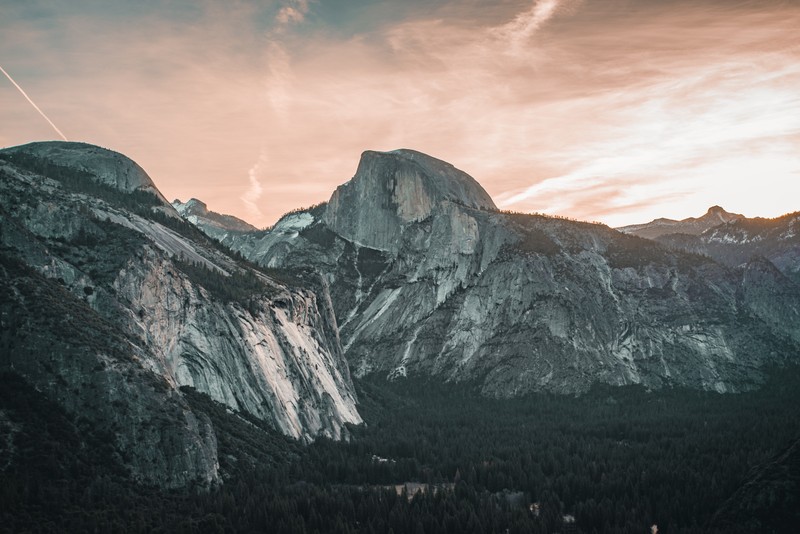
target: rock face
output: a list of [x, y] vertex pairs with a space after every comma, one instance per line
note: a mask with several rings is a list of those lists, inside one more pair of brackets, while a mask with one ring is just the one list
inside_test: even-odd
[[258, 229], [246, 222], [233, 216], [221, 214], [208, 210], [206, 204], [196, 198], [192, 198], [184, 203], [177, 199], [172, 202], [172, 205], [180, 215], [212, 238], [219, 240], [223, 239], [231, 232], [256, 232]]
[[144, 345], [124, 336], [80, 299], [55, 282], [44, 277], [3, 250], [0, 254], [0, 342], [3, 370], [19, 373], [34, 387], [71, 413], [91, 422], [96, 435], [111, 435], [113, 445], [136, 481], [170, 488], [194, 485], [208, 486], [218, 481], [217, 441], [207, 417], [201, 413], [193, 413], [183, 399], [164, 378], [148, 370], [143, 363], [155, 358]]
[[231, 407], [274, 422], [285, 434], [308, 441], [319, 434], [339, 439], [344, 423], [360, 423], [347, 367], [337, 339], [335, 321], [324, 301], [318, 304], [316, 295], [309, 290], [277, 288], [265, 295], [251, 295], [240, 303], [219, 301], [181, 274], [174, 264], [157, 255], [145, 254], [137, 263], [123, 269], [113, 284], [119, 306], [117, 313], [127, 315], [130, 329], [150, 346], [157, 357], [158, 371], [178, 386], [190, 385]]
[[470, 176], [442, 161], [412, 150], [398, 150], [386, 153], [368, 151], [363, 154], [356, 173], [352, 179], [334, 192], [323, 217], [325, 224], [342, 237], [366, 247], [381, 250], [396, 251], [398, 242], [406, 228], [427, 218], [444, 204], [449, 203], [476, 209], [496, 209], [492, 200], [479, 184]]
[[[193, 416], [198, 422], [174, 442], [177, 449], [206, 451], [213, 460], [213, 434], [207, 437], [199, 414], [185, 413], [177, 388], [188, 384], [233, 408], [266, 419], [288, 435], [308, 441], [319, 435], [341, 438], [345, 423], [360, 423], [348, 367], [344, 359], [333, 310], [323, 282], [316, 283], [320, 293], [268, 276], [234, 259], [184, 220], [153, 189], [150, 179], [125, 157], [84, 144], [40, 143], [0, 151], [0, 243], [6, 255], [50, 280], [55, 280], [96, 319], [102, 321], [120, 340], [117, 350], [133, 372], [164, 386], [159, 398], [169, 398], [187, 422]], [[101, 391], [99, 396], [118, 400], [126, 413], [143, 413], [148, 409], [137, 396], [115, 386], [113, 391]], [[140, 454], [155, 454], [161, 443], [121, 431], [117, 440], [120, 448], [141, 448]], [[38, 371], [25, 371], [25, 378], [36, 383], [58, 381], [57, 374], [80, 380], [80, 372], [37, 366]], [[79, 388], [58, 393], [61, 404], [77, 409], [99, 394]], [[208, 469], [197, 466], [197, 478], [209, 481], [216, 479], [212, 464]], [[87, 352], [97, 361], [104, 359], [104, 348]], [[166, 485], [175, 486], [187, 482], [179, 477], [170, 477]], [[96, 420], [114, 419], [98, 407]], [[135, 464], [131, 467], [144, 478], [149, 477]], [[98, 174], [94, 172], [95, 157], [100, 159]], [[96, 387], [112, 387], [108, 381]]]
[[454, 381], [478, 381], [487, 395], [508, 396], [540, 390], [568, 393], [584, 391], [594, 382], [658, 387], [677, 384], [719, 391], [737, 391], [755, 387], [761, 379], [760, 367], [766, 363], [779, 363], [797, 355], [798, 322], [781, 320], [764, 305], [768, 295], [781, 300], [784, 311], [800, 309], [796, 292], [771, 293], [789, 282], [777, 272], [728, 268], [702, 256], [670, 250], [650, 241], [614, 231], [608, 227], [539, 216], [500, 213], [473, 179], [437, 160], [409, 151], [364, 154], [355, 177], [335, 191], [328, 204], [284, 217], [271, 231], [230, 237], [225, 242], [249, 258], [266, 266], [296, 270], [312, 266], [329, 284], [346, 356], [357, 376], [377, 372], [397, 377], [416, 372]]
[[665, 235], [676, 234], [699, 235], [708, 230], [717, 226], [746, 218], [742, 215], [728, 212], [719, 206], [712, 206], [703, 216], [695, 218], [693, 217], [681, 220], [676, 220], [664, 218], [660, 218], [644, 224], [631, 225], [617, 228], [620, 232], [650, 239], [655, 239]]

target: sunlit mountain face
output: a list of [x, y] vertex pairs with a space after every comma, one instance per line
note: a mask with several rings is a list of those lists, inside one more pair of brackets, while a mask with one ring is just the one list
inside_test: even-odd
[[749, 216], [775, 216], [795, 210], [800, 184], [800, 48], [795, 33], [800, 24], [800, 6], [793, 2], [696, 2], [633, 0], [591, 0], [384, 2], [280, 2], [218, 6], [182, 0], [145, 10], [129, 5], [106, 5], [84, 0], [61, 5], [42, 1], [6, 3], [0, 23], [0, 65], [9, 76], [0, 78], [0, 147], [49, 138], [91, 141], [129, 154], [158, 178], [166, 198], [203, 198], [211, 210], [235, 215], [259, 226], [270, 225], [286, 210], [323, 201], [335, 186], [355, 172], [353, 163], [364, 149], [413, 148], [456, 163], [478, 179], [502, 209], [556, 214], [618, 226], [665, 216], [681, 220], [716, 204]]

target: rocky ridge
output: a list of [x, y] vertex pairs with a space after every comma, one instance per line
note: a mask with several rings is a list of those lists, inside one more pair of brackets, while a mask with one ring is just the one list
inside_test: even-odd
[[674, 249], [684, 250], [708, 256], [721, 263], [733, 267], [742, 267], [755, 258], [763, 257], [796, 283], [800, 283], [800, 211], [772, 219], [756, 218], [743, 218], [716, 226], [698, 235], [673, 234], [661, 236], [657, 238], [660, 243]]
[[744, 219], [744, 215], [728, 212], [719, 206], [711, 206], [703, 216], [697, 218], [693, 217], [681, 220], [676, 220], [665, 218], [656, 219], [648, 223], [624, 226], [616, 229], [624, 233], [650, 239], [656, 239], [663, 236], [674, 234], [699, 235], [708, 230], [717, 226], [739, 220]]
[[[185, 411], [177, 387], [189, 385], [232, 408], [263, 418], [290, 436], [309, 441], [319, 435], [341, 438], [346, 424], [361, 422], [329, 297], [263, 273], [232, 257], [179, 217], [138, 165], [121, 155], [89, 145], [61, 142], [32, 144], [0, 151], [0, 245], [10, 262], [19, 262], [35, 274], [25, 274], [26, 281], [42, 275], [83, 306], [92, 323], [100, 321], [120, 340], [116, 349], [128, 362], [131, 387], [148, 393], [125, 395], [103, 390], [108, 381], [96, 386], [118, 401], [94, 410], [96, 421], [117, 421], [116, 442], [127, 454], [148, 456], [161, 447], [159, 440], [141, 439], [122, 414], [144, 413], [146, 405], [171, 402]], [[165, 469], [163, 476], [132, 461], [131, 468], [142, 477], [168, 487], [186, 485], [188, 477], [210, 483], [217, 479], [212, 435], [198, 422], [186, 434], [171, 434], [175, 451], [204, 450], [209, 462], [195, 462], [185, 478]], [[63, 357], [57, 365], [42, 363], [40, 354], [30, 363], [35, 369], [19, 365], [20, 351], [4, 364], [38, 385], [81, 380], [72, 360]], [[98, 394], [78, 386], [57, 392], [60, 403], [77, 411]], [[87, 365], [101, 365], [106, 349], [88, 350]], [[187, 411], [184, 417], [201, 421], [202, 417]], [[149, 382], [162, 384], [156, 392], [150, 392]], [[23, 298], [10, 313], [26, 302]], [[11, 328], [4, 320], [3, 331]], [[10, 276], [2, 284], [12, 284]]]
[[3, 149], [3, 153], [9, 156], [28, 157], [35, 155], [41, 162], [52, 162], [63, 168], [86, 172], [89, 179], [128, 193], [139, 190], [148, 192], [156, 196], [161, 200], [166, 201], [145, 171], [136, 163], [123, 155], [104, 148], [84, 143], [70, 142], [42, 142]]
[[759, 218], [747, 218], [742, 215], [729, 213], [715, 205], [704, 216], [677, 221], [658, 219], [649, 223], [618, 228], [623, 232], [654, 240], [670, 248], [707, 256], [724, 265], [734, 268], [743, 268], [752, 260], [758, 263], [760, 256], [767, 260], [795, 282], [800, 282], [800, 212], [787, 214], [773, 219]]
[[[336, 190], [327, 204], [285, 216], [270, 231], [229, 237], [224, 242], [253, 261], [271, 267], [298, 270], [311, 267], [328, 282], [346, 355], [357, 376], [377, 372], [396, 377], [415, 372], [454, 381], [478, 381], [486, 395], [507, 396], [542, 390], [564, 393], [584, 391], [594, 382], [653, 386], [682, 385], [719, 391], [738, 391], [758, 386], [763, 364], [783, 362], [797, 353], [798, 323], [779, 320], [765, 304], [764, 295], [785, 283], [780, 272], [756, 268], [730, 269], [703, 256], [669, 249], [642, 238], [621, 233], [604, 226], [547, 217], [499, 212], [477, 182], [466, 174], [418, 152], [399, 151], [387, 153], [364, 152], [354, 178]], [[800, 302], [792, 291], [781, 296], [785, 310], [796, 315]]]

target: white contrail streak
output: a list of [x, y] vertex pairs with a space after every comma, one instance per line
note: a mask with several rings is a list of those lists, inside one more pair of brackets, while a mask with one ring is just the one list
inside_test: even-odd
[[52, 127], [63, 139], [65, 141], [69, 140], [68, 139], [45, 114], [34, 102], [26, 93], [14, 80], [0, 65], [0, 70], [19, 91], [36, 110]]

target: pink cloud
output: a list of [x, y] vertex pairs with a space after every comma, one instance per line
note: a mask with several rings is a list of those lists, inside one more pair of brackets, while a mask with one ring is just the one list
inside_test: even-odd
[[[232, 213], [265, 227], [289, 209], [322, 201], [353, 174], [361, 151], [415, 148], [451, 162], [479, 179], [498, 203], [510, 209], [540, 211], [619, 224], [665, 216], [690, 216], [713, 204], [756, 216], [791, 210], [800, 190], [800, 49], [793, 34], [800, 25], [800, 10], [777, 2], [754, 6], [634, 3], [637, 9], [622, 9], [620, 4], [543, 0], [539, 2], [459, 3], [350, 34], [311, 30], [302, 24], [315, 7], [304, 2], [284, 3], [273, 11], [277, 27], [261, 33], [242, 31], [252, 19], [252, 7], [237, 3], [233, 9], [212, 11], [191, 24], [169, 23], [152, 18], [139, 28], [89, 26], [81, 19], [63, 21], [76, 45], [55, 52], [40, 48], [47, 35], [28, 25], [3, 28], [4, 40], [36, 50], [37, 70], [57, 73], [51, 79], [18, 77], [54, 121], [73, 137], [129, 153], [149, 171], [167, 197], [201, 197], [213, 210]], [[0, 144], [11, 145], [51, 135], [18, 101], [18, 95], [0, 88]], [[26, 72], [26, 65], [16, 62], [14, 72]]]
[[281, 25], [287, 25], [299, 23], [304, 21], [305, 17], [309, 10], [309, 5], [307, 0], [292, 0], [291, 5], [288, 5], [281, 7], [276, 16], [276, 21]]

